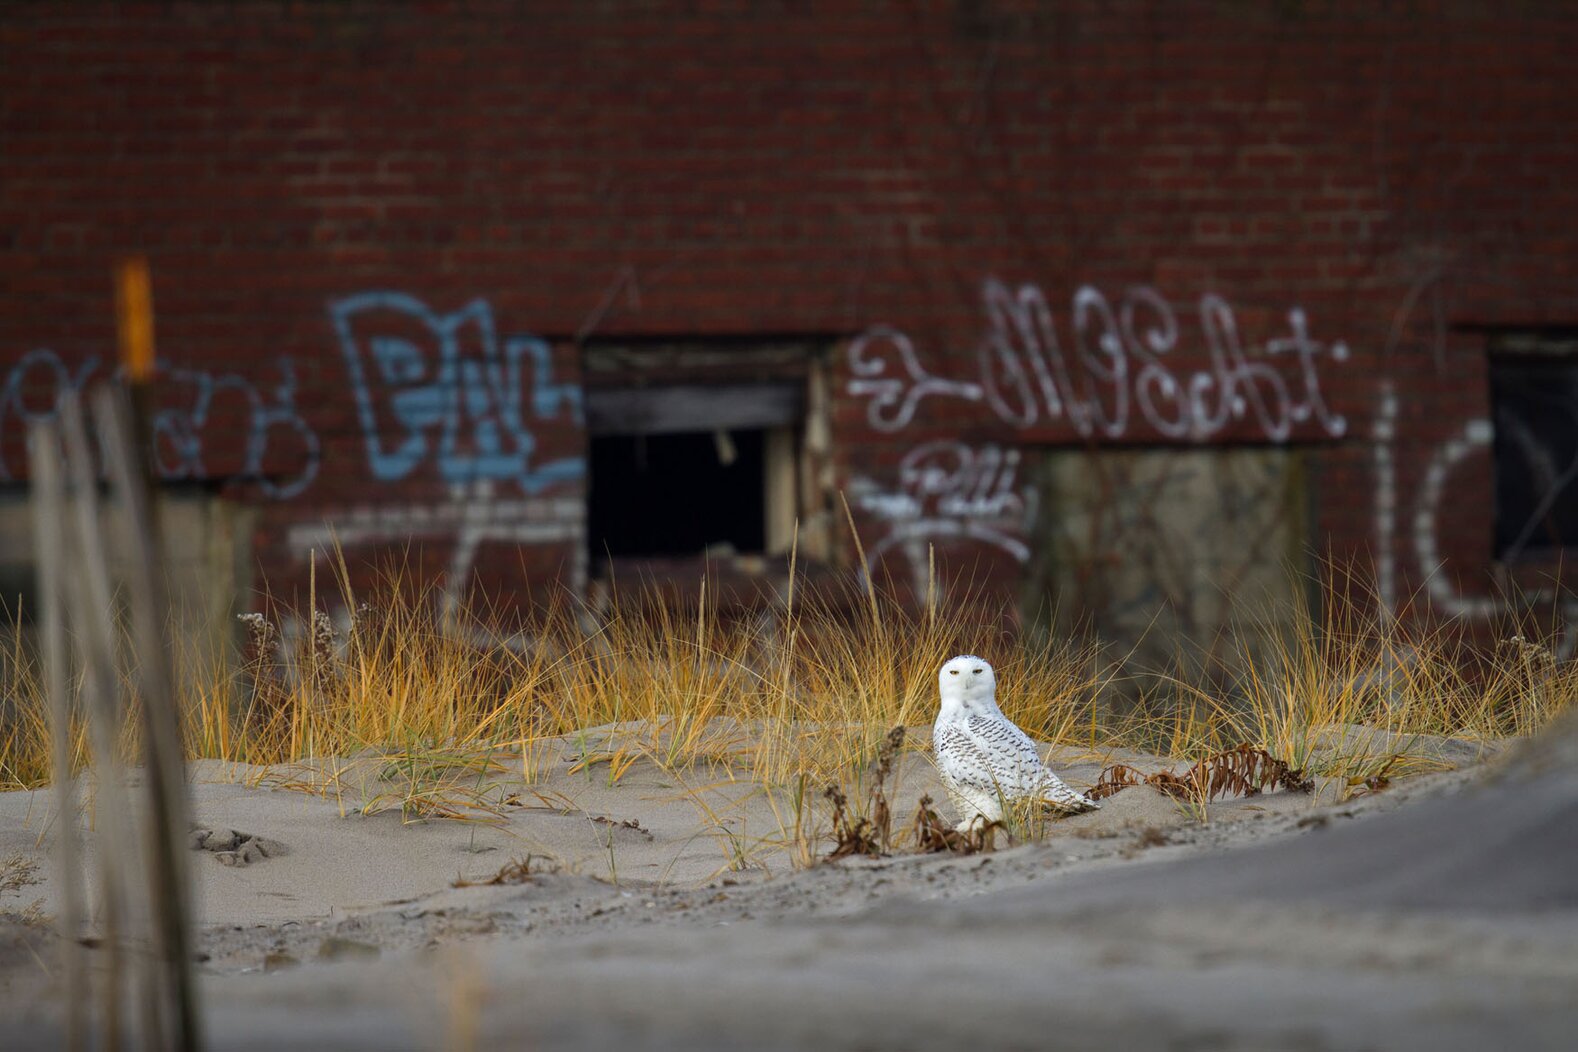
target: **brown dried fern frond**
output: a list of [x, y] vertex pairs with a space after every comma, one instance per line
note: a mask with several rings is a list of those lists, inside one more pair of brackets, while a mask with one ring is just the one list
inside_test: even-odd
[[1246, 744], [1203, 758], [1180, 775], [1174, 771], [1162, 771], [1146, 775], [1127, 765], [1115, 764], [1105, 769], [1087, 795], [1094, 800], [1104, 799], [1129, 786], [1146, 784], [1174, 798], [1214, 800], [1226, 796], [1252, 796], [1273, 787], [1304, 793], [1313, 791], [1314, 781], [1262, 749]]

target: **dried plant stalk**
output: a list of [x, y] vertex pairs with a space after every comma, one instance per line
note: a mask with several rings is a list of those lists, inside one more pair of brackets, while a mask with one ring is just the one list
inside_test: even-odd
[[892, 767], [904, 743], [906, 732], [901, 724], [888, 730], [880, 747], [873, 769], [873, 784], [869, 797], [866, 815], [853, 817], [849, 814], [847, 797], [839, 787], [830, 784], [823, 795], [832, 802], [834, 809], [832, 821], [835, 846], [825, 861], [833, 861], [854, 855], [881, 857], [890, 853], [892, 845], [892, 821], [891, 808], [885, 794], [885, 782], [892, 774]]
[[929, 795], [922, 795], [911, 827], [919, 853], [952, 853], [965, 855], [995, 850], [995, 833], [1000, 826], [996, 822], [974, 827], [967, 832], [961, 832], [949, 825], [932, 806], [933, 800]]

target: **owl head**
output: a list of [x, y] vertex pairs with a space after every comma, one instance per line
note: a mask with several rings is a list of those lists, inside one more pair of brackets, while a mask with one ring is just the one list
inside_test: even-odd
[[941, 703], [940, 718], [947, 718], [976, 713], [988, 713], [996, 710], [995, 693], [995, 676], [991, 665], [982, 659], [972, 655], [959, 655], [947, 661], [939, 671], [939, 684]]

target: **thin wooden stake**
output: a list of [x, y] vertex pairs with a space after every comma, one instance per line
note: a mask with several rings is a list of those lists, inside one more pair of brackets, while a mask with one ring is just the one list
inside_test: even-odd
[[121, 991], [136, 962], [125, 953], [122, 942], [134, 926], [128, 909], [138, 899], [127, 886], [135, 871], [137, 845], [119, 745], [122, 709], [116, 684], [113, 597], [100, 522], [96, 471], [76, 393], [70, 391], [62, 401], [61, 412], [69, 475], [75, 499], [77, 573], [71, 575], [71, 608], [78, 613], [76, 636], [83, 669], [83, 689], [95, 770], [94, 821], [107, 978], [100, 991], [102, 1049], [113, 1050], [121, 1048]]
[[38, 564], [45, 682], [50, 718], [51, 752], [56, 813], [54, 852], [56, 878], [62, 889], [57, 923], [62, 955], [66, 1016], [66, 1049], [77, 1052], [85, 1047], [88, 987], [85, 958], [81, 944], [84, 903], [70, 723], [71, 705], [68, 689], [69, 663], [65, 633], [65, 527], [67, 516], [60, 452], [60, 433], [56, 421], [35, 419], [28, 430], [35, 544]]
[[163, 555], [157, 534], [150, 481], [139, 444], [129, 392], [122, 388], [101, 388], [94, 398], [94, 418], [104, 446], [109, 472], [126, 521], [129, 546], [127, 569], [133, 639], [138, 655], [136, 675], [144, 733], [145, 779], [150, 798], [147, 863], [159, 970], [159, 1008], [170, 1038], [168, 1047], [188, 1052], [199, 1045], [196, 991], [191, 965], [191, 919], [187, 840], [189, 827], [180, 721], [165, 631], [169, 614], [162, 569]]

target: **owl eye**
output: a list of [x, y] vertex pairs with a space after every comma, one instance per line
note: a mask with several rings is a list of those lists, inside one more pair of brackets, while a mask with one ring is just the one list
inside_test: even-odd
[[977, 674], [978, 675], [983, 673], [983, 669], [978, 668], [973, 670], [973, 674]]
[[951, 675], [957, 676], [960, 670], [954, 669], [953, 670], [949, 670]]

